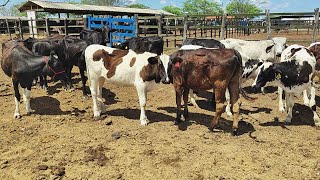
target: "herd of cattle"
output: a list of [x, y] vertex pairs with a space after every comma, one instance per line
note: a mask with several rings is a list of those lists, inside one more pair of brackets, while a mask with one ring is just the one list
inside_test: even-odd
[[[34, 81], [40, 79], [40, 85], [47, 89], [47, 81], [45, 77], [49, 76], [53, 79], [62, 81], [66, 89], [72, 88], [71, 71], [74, 65], [79, 67], [82, 83], [83, 96], [91, 94], [93, 102], [93, 110], [94, 118], [99, 118], [102, 113], [106, 113], [106, 109], [102, 99], [102, 88], [105, 80], [117, 84], [134, 86], [138, 94], [141, 111], [140, 117], [141, 125], [147, 125], [148, 121], [145, 111], [147, 96], [147, 92], [151, 91], [158, 83], [173, 84], [176, 94], [177, 115], [175, 123], [180, 123], [182, 113], [185, 120], [188, 120], [188, 105], [189, 95], [191, 103], [197, 106], [194, 96], [193, 91], [208, 90], [213, 90], [213, 102], [216, 102], [216, 113], [209, 128], [212, 130], [216, 126], [221, 115], [225, 110], [229, 116], [233, 117], [233, 133], [237, 133], [241, 101], [240, 94], [246, 99], [252, 101], [256, 99], [247, 95], [240, 84], [249, 78], [254, 79], [253, 88], [264, 92], [262, 87], [268, 82], [275, 81], [278, 87], [279, 97], [279, 110], [288, 113], [285, 123], [290, 123], [292, 118], [292, 110], [294, 103], [294, 96], [300, 96], [303, 91], [304, 103], [312, 109], [315, 125], [320, 127], [320, 119], [316, 112], [314, 77], [319, 74], [320, 66], [320, 43], [314, 43], [307, 47], [296, 45], [287, 46], [287, 39], [283, 37], [274, 38], [270, 40], [250, 41], [235, 39], [228, 39], [220, 41], [212, 39], [186, 39], [179, 50], [170, 55], [163, 54], [163, 39], [158, 37], [139, 37], [130, 39], [116, 47], [108, 47], [104, 45], [109, 42], [108, 29], [102, 27], [102, 31], [83, 31], [80, 39], [69, 36], [55, 36], [43, 39], [10, 40], [2, 44], [2, 56], [1, 65], [5, 74], [12, 78], [15, 95], [15, 107], [14, 118], [20, 118], [20, 99], [19, 86], [22, 87], [27, 114], [34, 113], [30, 106], [30, 91]], [[88, 78], [90, 84], [90, 93], [86, 89], [86, 82]], [[181, 97], [184, 101], [183, 114], [181, 111]], [[285, 104], [282, 97], [283, 91], [285, 96]], [[88, 77], [85, 77], [85, 70]]]

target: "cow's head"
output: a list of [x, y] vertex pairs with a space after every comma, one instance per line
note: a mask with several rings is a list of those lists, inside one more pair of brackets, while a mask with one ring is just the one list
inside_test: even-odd
[[163, 54], [159, 56], [149, 57], [148, 60], [148, 65], [143, 68], [140, 73], [140, 75], [144, 81], [156, 80], [154, 81], [157, 83], [161, 82], [160, 81], [165, 84], [169, 84], [170, 82], [167, 69], [168, 71], [169, 56], [164, 54]]
[[180, 56], [184, 55], [182, 50], [178, 50], [180, 51], [177, 51], [170, 55], [170, 59], [168, 65], [168, 70], [167, 70], [170, 82], [171, 83], [173, 83], [173, 71], [175, 71], [179, 69], [180, 69], [181, 65], [183, 61], [183, 60]]
[[102, 33], [102, 37], [104, 45], [105, 45], [105, 44], [110, 42], [110, 34], [109, 33], [111, 32], [110, 28], [106, 25], [104, 25], [104, 27], [103, 25], [101, 29]]
[[283, 52], [284, 48], [285, 50], [287, 46], [286, 41], [287, 43], [287, 38], [283, 37], [275, 37], [273, 38], [272, 39], [273, 43], [274, 41], [274, 50], [275, 56], [280, 57], [282, 52]]
[[256, 89], [260, 89], [262, 87], [266, 85], [266, 83], [271, 81], [275, 80], [276, 76], [276, 68], [275, 64], [274, 64], [270, 62], [265, 62], [259, 67], [258, 72], [258, 74], [253, 84], [252, 83], [252, 87]]
[[65, 72], [65, 69], [62, 63], [58, 60], [58, 56], [56, 55], [55, 55], [54, 51], [51, 51], [50, 56], [44, 56], [44, 60], [46, 63], [46, 65], [44, 69], [43, 70], [44, 72], [55, 80], [60, 80], [64, 82], [68, 81], [67, 80], [67, 76]]

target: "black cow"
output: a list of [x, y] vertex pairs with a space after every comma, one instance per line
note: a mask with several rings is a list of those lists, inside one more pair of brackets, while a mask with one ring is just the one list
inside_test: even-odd
[[101, 28], [92, 30], [82, 30], [80, 33], [80, 39], [89, 41], [92, 44], [96, 44], [105, 45], [110, 42], [110, 39], [109, 34], [111, 31], [107, 25], [106, 25]]
[[62, 65], [53, 55], [47, 56], [39, 56], [35, 55], [29, 50], [24, 46], [24, 43], [20, 42], [9, 41], [2, 44], [2, 52], [3, 56], [1, 61], [1, 65], [3, 70], [6, 75], [12, 78], [13, 85], [15, 93], [15, 103], [16, 107], [15, 109], [14, 118], [21, 118], [19, 106], [21, 97], [19, 91], [19, 84], [23, 89], [24, 99], [26, 106], [27, 114], [30, 114], [35, 111], [31, 109], [30, 104], [30, 93], [33, 79], [41, 75], [45, 72], [54, 79], [65, 81], [67, 78], [64, 69]]
[[85, 69], [86, 71], [86, 66], [84, 58], [84, 52], [86, 48], [90, 43], [87, 41], [75, 38], [70, 36], [66, 36], [57, 43], [53, 43], [55, 47], [55, 51], [61, 61], [62, 61], [66, 71], [68, 78], [68, 82], [71, 84], [69, 84], [72, 89], [71, 72], [74, 65], [75, 65], [79, 67], [82, 82], [83, 86], [82, 88], [84, 97], [88, 94], [85, 88], [86, 81], [87, 79], [84, 74]]
[[122, 49], [130, 49], [134, 51], [139, 54], [142, 53], [147, 52], [156, 53], [157, 55], [161, 55], [163, 52], [163, 48], [164, 42], [162, 38], [160, 37], [155, 36], [152, 36], [148, 37], [134, 37], [125, 41], [124, 43], [117, 45], [116, 49], [117, 48]]
[[185, 45], [195, 45], [202, 46], [206, 48], [225, 48], [225, 45], [220, 42], [220, 41], [213, 39], [202, 39], [192, 38], [188, 38], [190, 39], [186, 39], [183, 43], [182, 46]]

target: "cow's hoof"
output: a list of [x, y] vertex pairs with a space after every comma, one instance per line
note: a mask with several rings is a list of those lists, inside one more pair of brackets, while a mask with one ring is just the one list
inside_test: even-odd
[[287, 118], [284, 123], [286, 124], [284, 125], [290, 125], [291, 123], [291, 119], [289, 119]]
[[181, 119], [177, 119], [174, 121], [174, 125], [177, 125], [181, 123], [182, 122]]
[[141, 126], [147, 126], [149, 122], [150, 121], [146, 118], [143, 120], [141, 120]]
[[29, 116], [35, 112], [35, 110], [32, 110], [31, 108], [31, 110], [27, 112], [27, 116]]
[[279, 108], [279, 111], [282, 113], [286, 112], [285, 111], [285, 109], [283, 108]]
[[226, 112], [229, 117], [233, 117], [233, 114], [229, 111]]
[[97, 121], [101, 120], [101, 116], [95, 116], [92, 118], [96, 121]]
[[319, 123], [315, 123], [315, 126], [318, 128], [320, 128], [320, 121]]
[[238, 129], [233, 129], [232, 131], [232, 135], [235, 136], [239, 135], [238, 134]]
[[16, 113], [15, 115], [14, 113], [14, 119], [20, 119], [22, 116], [20, 114]]

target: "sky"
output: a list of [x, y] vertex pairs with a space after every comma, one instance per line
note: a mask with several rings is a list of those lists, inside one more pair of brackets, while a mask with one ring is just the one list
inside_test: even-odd
[[[263, 9], [270, 9], [271, 12], [309, 12], [314, 11], [315, 8], [320, 7], [320, 0], [261, 0], [267, 2], [260, 7]], [[127, 0], [133, 2], [145, 4], [145, 5], [154, 9], [160, 9], [165, 6], [167, 5], [171, 5], [179, 7], [182, 7], [182, 3], [186, 0]], [[19, 2], [23, 2], [23, 0], [10, 0], [9, 4], [6, 6], [9, 6], [15, 4]], [[211, 1], [216, 1], [224, 5], [222, 6], [225, 6], [230, 0], [213, 0]], [[62, 0], [46, 0], [49, 1], [64, 1]], [[0, 4], [1, 3], [5, 2], [5, 0], [0, 0]], [[254, 1], [258, 1], [256, 0], [251, 0]]]

